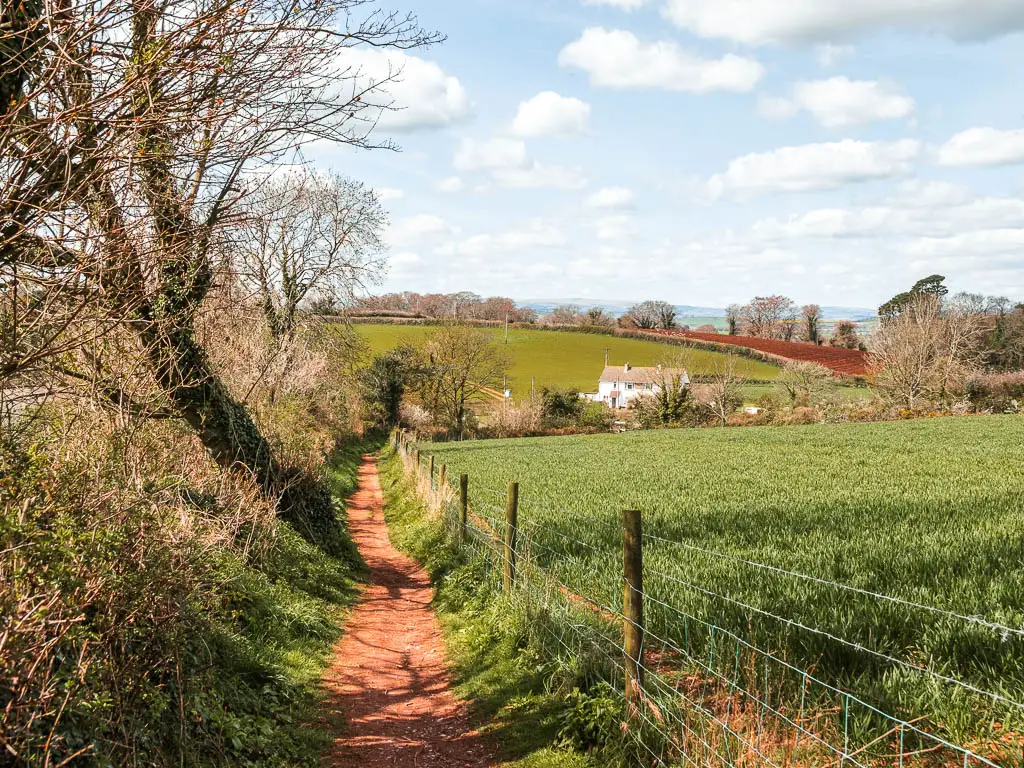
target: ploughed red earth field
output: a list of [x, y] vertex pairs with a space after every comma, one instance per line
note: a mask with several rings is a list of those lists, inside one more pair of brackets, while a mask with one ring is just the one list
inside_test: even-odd
[[726, 344], [753, 349], [787, 359], [816, 363], [841, 374], [850, 375], [865, 375], [868, 371], [867, 355], [862, 351], [795, 342], [790, 342], [761, 338], [679, 330], [652, 330], [653, 334], [696, 339], [721, 344]]

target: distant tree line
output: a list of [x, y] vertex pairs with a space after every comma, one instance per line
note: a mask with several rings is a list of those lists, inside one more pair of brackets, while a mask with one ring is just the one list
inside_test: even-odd
[[449, 318], [457, 320], [467, 319], [532, 323], [537, 322], [537, 313], [530, 308], [520, 307], [510, 298], [498, 296], [484, 298], [473, 292], [461, 291], [453, 293], [429, 293], [401, 292], [358, 298], [354, 300], [351, 311], [355, 315], [403, 316], [436, 319]]
[[781, 295], [757, 296], [745, 305], [733, 304], [725, 310], [729, 334], [819, 344], [828, 344], [832, 346], [853, 349], [862, 348], [862, 342], [858, 335], [856, 323], [848, 320], [839, 321], [834, 326], [832, 335], [826, 338], [822, 326], [822, 311], [820, 306], [812, 303], [799, 306], [788, 297]]

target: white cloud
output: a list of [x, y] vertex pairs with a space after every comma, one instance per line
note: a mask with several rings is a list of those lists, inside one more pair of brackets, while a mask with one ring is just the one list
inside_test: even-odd
[[835, 65], [841, 59], [845, 57], [852, 56], [855, 52], [855, 47], [851, 45], [838, 45], [831, 43], [824, 43], [817, 47], [818, 62], [824, 68], [829, 68]]
[[1024, 130], [999, 130], [989, 127], [976, 127], [964, 131], [954, 136], [938, 150], [937, 159], [940, 165], [951, 166], [989, 166], [1015, 164], [1024, 162]]
[[772, 218], [761, 220], [751, 228], [756, 236], [766, 239], [885, 239], [895, 237], [936, 237], [945, 238], [965, 232], [1024, 227], [1024, 200], [983, 198], [961, 206], [943, 209], [915, 209], [886, 206], [873, 206], [857, 209], [821, 209], [809, 211], [782, 221]]
[[530, 99], [520, 103], [512, 127], [512, 133], [523, 138], [544, 137], [566, 138], [582, 135], [587, 132], [591, 106], [580, 99], [562, 96], [552, 91], [543, 91]]
[[558, 63], [562, 67], [579, 69], [589, 74], [592, 85], [616, 88], [658, 88], [663, 90], [702, 93], [717, 91], [747, 92], [751, 90], [764, 75], [764, 67], [756, 60], [731, 54], [715, 60], [704, 59], [683, 49], [673, 41], [644, 43], [628, 31], [592, 27], [585, 30], [579, 39], [565, 46], [559, 54]]
[[377, 198], [382, 202], [388, 202], [401, 199], [405, 197], [405, 193], [404, 190], [388, 187], [380, 187], [375, 190]]
[[839, 142], [785, 147], [764, 153], [753, 153], [733, 159], [725, 172], [711, 177], [708, 182], [708, 190], [715, 199], [725, 193], [741, 197], [771, 192], [796, 192], [835, 189], [847, 184], [894, 177], [909, 174], [920, 151], [920, 144], [915, 140], [906, 139], [893, 142], [865, 142], [845, 140]]
[[366, 99], [383, 107], [391, 107], [381, 111], [377, 125], [380, 129], [395, 132], [450, 125], [466, 118], [471, 114], [472, 106], [467, 92], [457, 78], [448, 75], [435, 63], [397, 51], [351, 48], [346, 53], [344, 65], [360, 73], [360, 84], [366, 87], [372, 82], [379, 83], [379, 91]]
[[795, 85], [789, 98], [779, 99], [763, 97], [759, 105], [761, 113], [771, 118], [786, 118], [802, 110], [808, 112], [825, 128], [843, 128], [879, 120], [907, 118], [913, 114], [916, 106], [913, 99], [902, 94], [894, 84], [877, 81], [852, 81], [845, 77], [835, 77], [825, 80], [799, 82]]
[[958, 205], [968, 202], [972, 197], [970, 190], [960, 185], [942, 181], [918, 179], [908, 179], [897, 184], [895, 193], [889, 199], [888, 203], [909, 208], [927, 208], [946, 207]]
[[588, 197], [585, 203], [587, 207], [599, 209], [629, 209], [634, 206], [635, 194], [631, 189], [623, 187], [606, 187], [599, 190]]
[[644, 4], [645, 0], [582, 0], [583, 4], [589, 6], [611, 6], [626, 11], [633, 11], [639, 9]]
[[549, 222], [541, 220], [534, 220], [521, 227], [510, 229], [503, 232], [474, 235], [457, 242], [440, 246], [434, 251], [440, 256], [462, 256], [474, 259], [481, 259], [496, 255], [508, 255], [523, 251], [542, 249], [563, 248], [570, 242], [564, 233]]
[[898, 28], [943, 33], [955, 38], [988, 38], [1024, 28], [1024, 3], [1016, 0], [669, 0], [664, 14], [677, 25], [703, 37], [722, 38], [753, 45], [772, 43], [831, 42], [873, 29]]
[[393, 247], [400, 248], [406, 248], [422, 244], [424, 239], [436, 239], [450, 236], [457, 233], [458, 229], [443, 218], [430, 214], [417, 214], [397, 221], [392, 224], [389, 231], [388, 240]]
[[503, 137], [496, 137], [485, 140], [464, 138], [456, 148], [454, 162], [456, 169], [462, 171], [487, 171], [499, 186], [523, 189], [536, 188], [581, 189], [587, 182], [585, 175], [577, 169], [539, 163], [530, 157], [522, 140]]
[[439, 192], [446, 193], [456, 193], [460, 191], [464, 188], [464, 184], [461, 178], [457, 176], [452, 176], [441, 180], [435, 185], [435, 189]]

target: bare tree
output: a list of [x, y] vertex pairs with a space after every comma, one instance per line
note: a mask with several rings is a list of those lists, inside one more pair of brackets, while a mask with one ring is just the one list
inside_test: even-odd
[[744, 316], [744, 310], [742, 306], [737, 304], [730, 304], [726, 310], [726, 318], [728, 325], [728, 335], [737, 335]]
[[[184, 419], [220, 465], [252, 472], [263, 487], [280, 496], [286, 514], [308, 506], [314, 519], [331, 518], [330, 502], [280, 467], [244, 405], [219, 381], [195, 332], [196, 319], [214, 283], [224, 227], [234, 218], [248, 173], [292, 156], [301, 145], [318, 139], [366, 148], [378, 146], [370, 132], [386, 103], [380, 88], [394, 76], [371, 82], [351, 62], [350, 48], [361, 46], [409, 48], [439, 39], [420, 30], [412, 17], [375, 13], [367, 0], [341, 0], [337, 2], [254, 0], [241, 6], [214, 0], [136, 0], [130, 3], [21, 3], [18, 24], [0, 26], [0, 49], [6, 59], [0, 78], [0, 256], [7, 293], [36, 296], [37, 313], [51, 306], [86, 306], [116, 333], [118, 350], [140, 362], [135, 378], [147, 377], [162, 405], [158, 410]], [[124, 402], [124, 393], [102, 357], [85, 351], [76, 357], [49, 355], [48, 373], [67, 381], [81, 381], [113, 401]], [[62, 344], [59, 336], [36, 347], [49, 353]]]
[[836, 323], [833, 334], [830, 341], [831, 346], [849, 349], [859, 349], [861, 345], [860, 339], [857, 332], [857, 324], [848, 320], [841, 320]]
[[743, 309], [745, 332], [751, 336], [776, 339], [784, 337], [786, 330], [795, 320], [795, 305], [788, 297], [777, 295], [762, 297], [756, 297], [747, 305]]
[[816, 396], [827, 389], [834, 379], [831, 371], [823, 366], [811, 362], [791, 361], [786, 364], [778, 381], [785, 389], [791, 400], [792, 405], [812, 405]]
[[297, 325], [300, 305], [308, 299], [328, 300], [334, 305], [350, 303], [357, 289], [378, 280], [384, 268], [381, 236], [386, 224], [386, 214], [372, 190], [359, 183], [335, 174], [302, 170], [264, 184], [250, 200], [244, 211], [244, 224], [238, 229], [237, 270], [247, 288], [257, 297], [275, 342], [279, 343], [293, 334]]
[[450, 295], [450, 315], [456, 320], [468, 317], [473, 307], [477, 306], [482, 302], [482, 298], [478, 294], [468, 291], [461, 291]]
[[738, 408], [742, 401], [741, 392], [744, 381], [744, 377], [737, 372], [737, 357], [731, 354], [715, 355], [710, 365], [710, 369], [706, 374], [706, 384], [702, 387], [706, 400], [706, 405], [719, 421], [721, 426], [725, 428], [729, 416]]
[[590, 307], [585, 314], [585, 321], [588, 325], [608, 327], [615, 325], [615, 317], [602, 307]]
[[806, 304], [801, 309], [801, 316], [803, 323], [803, 336], [809, 343], [818, 344], [820, 341], [820, 333], [821, 309], [819, 305], [815, 304]]
[[579, 325], [582, 321], [583, 317], [581, 309], [578, 305], [572, 304], [554, 306], [548, 316], [544, 319], [548, 324], [557, 325]]
[[676, 311], [674, 306], [667, 302], [648, 300], [631, 307], [628, 312], [638, 328], [647, 329], [670, 329], [676, 327]]
[[486, 389], [501, 386], [509, 362], [504, 349], [495, 343], [493, 335], [489, 331], [460, 325], [446, 325], [432, 331], [422, 345], [422, 398], [426, 407], [440, 420], [447, 422], [458, 437], [463, 437], [468, 402]]
[[941, 297], [918, 293], [901, 306], [901, 312], [882, 323], [872, 339], [870, 358], [878, 386], [892, 400], [913, 410], [926, 400], [946, 405], [949, 398], [968, 377], [978, 369], [982, 352], [979, 342], [982, 328], [976, 315], [956, 310], [943, 312]]

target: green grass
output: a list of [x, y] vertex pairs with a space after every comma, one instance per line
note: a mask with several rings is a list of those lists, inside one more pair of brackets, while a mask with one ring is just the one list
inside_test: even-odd
[[457, 682], [456, 695], [470, 702], [475, 726], [486, 738], [504, 767], [512, 768], [597, 768], [598, 760], [571, 750], [551, 747], [558, 736], [566, 706], [563, 696], [550, 688], [539, 651], [529, 640], [530, 624], [491, 590], [490, 583], [480, 574], [480, 563], [467, 561], [450, 546], [440, 519], [425, 510], [402, 473], [400, 462], [393, 457], [381, 465], [385, 506], [384, 510], [391, 540], [396, 546], [425, 565], [436, 587], [434, 605], [443, 629], [449, 662]]
[[[449, 478], [468, 471], [472, 500], [479, 513], [501, 519], [505, 486], [510, 479], [521, 482], [521, 526], [533, 536], [532, 556], [572, 589], [613, 607], [621, 601], [621, 508], [640, 508], [648, 534], [1015, 627], [1024, 626], [1024, 421], [1015, 417], [973, 417], [865, 424], [674, 431], [478, 442], [421, 446], [447, 465]], [[1021, 701], [1024, 697], [1024, 641], [969, 623], [766, 571], [652, 539], [644, 545], [646, 594], [678, 611], [648, 601], [649, 628], [684, 651], [684, 658], [751, 683], [760, 679], [760, 662], [721, 632], [716, 636], [701, 620], [729, 631], [894, 715], [910, 718], [928, 715], [927, 727], [973, 743], [982, 737], [989, 716], [1020, 731], [1020, 711], [958, 690], [919, 673], [738, 605], [744, 604]], [[792, 706], [800, 676], [772, 671], [771, 688]], [[865, 740], [887, 724], [856, 705], [850, 718]], [[816, 701], [824, 707], [830, 696], [820, 689]]]
[[[663, 361], [667, 355], [679, 351], [679, 347], [656, 342], [584, 333], [510, 329], [508, 349], [511, 356], [509, 383], [515, 397], [527, 394], [534, 380], [538, 390], [543, 387], [570, 388], [580, 391], [596, 391], [598, 379], [603, 368], [606, 348], [611, 363], [617, 365], [628, 362], [636, 366], [651, 366]], [[374, 353], [390, 349], [402, 343], [419, 344], [430, 330], [427, 326], [360, 324], [355, 327]], [[746, 358], [737, 358], [738, 372], [749, 378], [774, 381], [780, 369], [774, 365]], [[722, 353], [691, 349], [687, 351], [691, 374], [709, 372], [713, 360], [722, 358]], [[493, 333], [497, 342], [504, 342], [504, 330], [494, 328]]]

